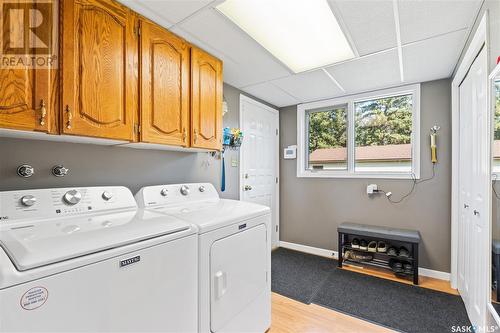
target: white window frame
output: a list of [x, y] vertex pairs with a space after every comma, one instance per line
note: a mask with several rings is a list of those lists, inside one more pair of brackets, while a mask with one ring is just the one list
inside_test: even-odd
[[[352, 95], [309, 103], [299, 104], [297, 107], [297, 177], [304, 178], [375, 178], [398, 179], [420, 179], [420, 84], [413, 84], [399, 87]], [[354, 104], [361, 101], [401, 95], [406, 95], [411, 93], [413, 106], [412, 115], [412, 134], [411, 138], [412, 150], [412, 172], [380, 172], [354, 171], [355, 163], [355, 122], [354, 124], [355, 115]], [[347, 121], [348, 129], [348, 135], [347, 150], [348, 148], [347, 170], [312, 170], [306, 168], [307, 159], [306, 111], [321, 108], [332, 106], [344, 105], [347, 104], [347, 109], [348, 117]]]

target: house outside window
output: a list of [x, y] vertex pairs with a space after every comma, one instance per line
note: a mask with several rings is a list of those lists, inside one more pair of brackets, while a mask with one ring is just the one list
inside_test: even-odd
[[398, 88], [298, 105], [297, 111], [298, 123], [298, 144], [297, 177], [386, 178], [419, 178], [419, 145], [420, 85], [414, 85]]

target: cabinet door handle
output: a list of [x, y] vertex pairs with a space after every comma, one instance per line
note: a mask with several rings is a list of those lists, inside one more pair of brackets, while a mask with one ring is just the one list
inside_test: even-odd
[[194, 129], [194, 139], [193, 137], [194, 143], [197, 143], [198, 137], [198, 133], [196, 129]]
[[40, 119], [40, 126], [44, 126], [45, 124], [45, 119], [47, 116], [47, 105], [45, 104], [45, 100], [42, 99], [40, 102], [40, 114], [41, 112]]
[[185, 142], [186, 142], [187, 135], [187, 131], [185, 127], [183, 128], [182, 141]]
[[66, 109], [65, 110], [67, 114], [67, 120], [66, 127], [67, 129], [71, 129], [72, 127], [72, 122], [73, 116], [71, 111], [69, 105], [66, 105]]

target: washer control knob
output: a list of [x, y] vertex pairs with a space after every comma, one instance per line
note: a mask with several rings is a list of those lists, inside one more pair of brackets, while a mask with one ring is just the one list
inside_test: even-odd
[[204, 186], [200, 186], [199, 189], [200, 192], [205, 192], [205, 187]]
[[190, 191], [188, 186], [186, 185], [182, 185], [180, 189], [181, 194], [185, 196], [189, 194], [189, 190]]
[[35, 172], [33, 167], [29, 165], [25, 164], [23, 164], [17, 168], [17, 174], [21, 177], [26, 178], [31, 177], [34, 173]]
[[166, 197], [168, 194], [168, 189], [164, 188], [163, 188], [160, 193], [163, 197]]
[[79, 203], [81, 201], [82, 197], [81, 193], [79, 191], [75, 190], [71, 190], [67, 192], [66, 192], [63, 197], [65, 202], [70, 205], [74, 205]]
[[70, 170], [66, 168], [62, 165], [57, 165], [52, 168], [52, 174], [57, 177], [63, 177], [67, 175], [69, 171]]
[[113, 193], [112, 193], [108, 191], [104, 191], [102, 194], [102, 198], [106, 201], [108, 201], [112, 199], [113, 197]]
[[21, 198], [21, 204], [24, 206], [28, 207], [32, 206], [36, 203], [37, 199], [32, 195], [26, 195]]

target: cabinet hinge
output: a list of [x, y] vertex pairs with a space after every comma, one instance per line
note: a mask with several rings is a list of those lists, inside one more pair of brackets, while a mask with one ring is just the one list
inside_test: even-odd
[[136, 36], [140, 36], [141, 34], [141, 29], [140, 24], [137, 24], [134, 28], [134, 33]]
[[276, 228], [276, 232], [278, 232], [278, 226], [277, 224], [275, 230]]
[[275, 179], [277, 185], [279, 181], [279, 178], [277, 177]]
[[279, 130], [277, 128], [276, 130], [276, 135], [280, 134], [279, 133]]

